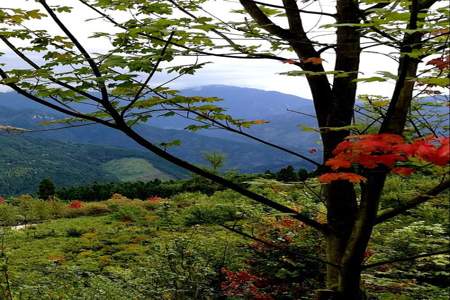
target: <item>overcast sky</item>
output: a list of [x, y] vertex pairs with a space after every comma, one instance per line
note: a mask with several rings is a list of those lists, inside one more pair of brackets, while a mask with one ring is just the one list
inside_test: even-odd
[[[295, 95], [306, 98], [311, 98], [308, 86], [305, 79], [300, 77], [287, 77], [278, 73], [298, 69], [294, 66], [277, 61], [263, 60], [255, 60], [227, 59], [211, 57], [205, 57], [201, 60], [214, 62], [205, 67], [194, 76], [182, 77], [170, 86], [176, 88], [195, 87], [204, 85], [217, 84], [251, 87], [266, 90], [273, 90]], [[101, 21], [85, 21], [94, 16], [91, 11], [79, 4], [77, 0], [48, 0], [49, 4], [67, 5], [75, 7], [75, 13], [62, 15], [64, 21], [73, 32], [88, 48], [92, 52], [105, 50], [106, 43], [86, 38], [94, 31], [106, 31], [111, 32], [115, 29], [110, 25]], [[385, 71], [396, 72], [393, 61], [379, 54], [367, 54], [362, 57], [361, 68], [362, 72], [361, 76], [366, 77], [372, 76], [377, 71]], [[203, 7], [226, 21], [234, 16], [228, 12], [233, 8], [239, 8], [235, 3], [219, 0], [221, 1], [211, 1]], [[390, 95], [393, 87], [391, 83], [376, 83], [360, 85], [359, 93]], [[27, 7], [25, 8], [40, 7], [34, 1], [20, 0], [0, 0], [0, 7]], [[8, 66], [21, 66], [16, 58], [0, 41], [0, 51], [7, 53], [4, 57], [0, 57], [0, 63], [4, 63]], [[51, 32], [57, 32], [57, 28], [49, 19], [44, 22], [32, 22], [31, 27], [43, 26]], [[325, 64], [326, 70], [332, 70], [334, 59], [333, 51], [324, 53]], [[318, 22], [317, 16], [303, 15], [305, 27], [310, 28]], [[329, 13], [334, 11], [334, 1], [321, 1], [322, 8]], [[154, 81], [161, 82], [168, 78], [160, 74]], [[313, 6], [307, 8], [311, 10], [319, 10], [316, 0]], [[266, 0], [267, 3], [281, 4], [281, 1]], [[331, 19], [323, 18], [321, 23], [329, 23]], [[193, 62], [194, 58], [187, 58], [182, 61]]]

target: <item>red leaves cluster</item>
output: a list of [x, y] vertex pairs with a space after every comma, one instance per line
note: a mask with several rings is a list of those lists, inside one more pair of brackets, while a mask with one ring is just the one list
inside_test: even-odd
[[3, 204], [7, 203], [6, 202], [5, 198], [1, 196], [0, 197], [0, 205]]
[[147, 201], [152, 204], [159, 204], [161, 202], [162, 198], [158, 196], [152, 196], [148, 198]]
[[444, 166], [448, 164], [450, 160], [450, 141], [449, 137], [443, 137], [439, 138], [429, 138], [418, 140], [413, 143], [409, 145], [409, 153], [423, 160], [431, 163], [438, 166]]
[[[407, 143], [402, 136], [394, 134], [369, 134], [350, 136], [344, 141], [339, 144], [333, 152], [334, 157], [325, 162], [332, 170], [349, 169], [354, 166], [359, 166], [366, 169], [373, 169], [379, 167], [383, 167], [389, 169], [397, 174], [405, 176], [411, 175], [415, 170], [408, 167], [394, 167], [400, 162], [405, 162], [413, 157], [438, 166], [444, 166], [448, 164], [450, 160], [450, 154], [449, 137], [443, 137], [439, 138], [429, 137], [415, 140], [411, 143]], [[319, 177], [319, 180], [324, 183], [329, 183], [336, 180], [347, 180], [354, 183], [363, 182], [365, 178], [354, 173], [344, 172], [338, 173], [326, 173]]]
[[303, 59], [302, 62], [305, 63], [310, 63], [316, 65], [321, 64], [323, 61], [323, 59], [319, 57], [308, 57], [310, 58]]
[[[324, 60], [322, 58], [318, 57], [310, 57], [308, 58], [302, 59], [301, 62], [306, 64], [310, 64], [317, 65], [322, 64], [322, 63]], [[299, 62], [298, 60], [292, 59], [287, 59], [282, 61], [284, 62], [282, 63], [289, 64], [298, 64]]]
[[404, 176], [408, 176], [414, 173], [415, 170], [413, 168], [405, 167], [397, 167], [392, 169], [392, 172], [398, 175]]
[[334, 157], [326, 162], [326, 165], [331, 167], [334, 171], [341, 168], [349, 168], [355, 163], [370, 169], [382, 165], [387, 167], [391, 167], [398, 161], [404, 161], [407, 159], [407, 155], [397, 146], [404, 145], [404, 140], [401, 136], [392, 134], [366, 134], [368, 135], [350, 136], [343, 142], [339, 144], [333, 152]]
[[74, 200], [69, 203], [68, 207], [72, 209], [79, 209], [83, 207], [83, 202], [79, 200]]
[[300, 223], [290, 218], [285, 217], [281, 219], [279, 223], [282, 227], [288, 228], [292, 228]]
[[325, 183], [329, 183], [333, 181], [342, 180], [349, 181], [353, 183], [358, 183], [366, 181], [366, 178], [360, 175], [354, 173], [346, 172], [341, 172], [339, 173], [326, 173], [320, 176], [319, 178], [320, 182]]
[[427, 65], [432, 65], [440, 70], [446, 70], [450, 68], [450, 55], [449, 55], [446, 57], [436, 58], [431, 60], [427, 62]]
[[273, 300], [274, 298], [268, 294], [260, 291], [260, 288], [265, 286], [266, 284], [264, 279], [254, 275], [245, 270], [236, 272], [231, 271], [223, 267], [222, 272], [226, 276], [226, 281], [221, 284], [221, 287], [223, 291], [225, 296], [234, 297], [250, 297], [251, 299], [262, 300]]

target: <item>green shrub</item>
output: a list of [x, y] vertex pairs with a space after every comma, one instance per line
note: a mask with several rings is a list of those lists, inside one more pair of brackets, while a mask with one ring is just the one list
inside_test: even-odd
[[228, 221], [232, 221], [242, 219], [244, 215], [237, 207], [228, 205], [198, 205], [190, 208], [186, 217], [185, 218], [185, 224], [189, 226], [200, 224], [220, 224]]
[[30, 202], [29, 211], [28, 210], [29, 213], [28, 218], [29, 216], [29, 221], [37, 221], [50, 219], [53, 214], [52, 215], [53, 210], [50, 207], [47, 202], [40, 200], [34, 200]]
[[120, 206], [122, 207], [118, 207], [116, 211], [112, 214], [112, 218], [123, 222], [141, 223], [144, 222], [146, 213], [143, 208], [135, 206]]
[[19, 209], [10, 205], [5, 204], [1, 204], [0, 207], [0, 225], [3, 226], [10, 226], [18, 224], [21, 219], [23, 219], [23, 217], [21, 217]]
[[106, 214], [111, 212], [111, 210], [106, 204], [102, 203], [87, 203], [85, 207], [82, 209], [86, 210], [86, 215], [99, 215]]

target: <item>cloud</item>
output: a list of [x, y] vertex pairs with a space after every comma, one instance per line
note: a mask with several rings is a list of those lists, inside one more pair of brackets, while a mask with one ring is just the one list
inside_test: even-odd
[[[181, 88], [212, 84], [223, 84], [256, 88], [266, 90], [273, 90], [291, 94], [306, 98], [312, 98], [305, 77], [289, 77], [278, 74], [291, 70], [295, 70], [295, 66], [282, 63], [278, 61], [261, 60], [228, 59], [213, 57], [201, 58], [214, 63], [207, 65], [194, 76], [181, 77], [170, 85], [176, 88]], [[51, 3], [52, 4], [75, 6], [77, 13], [62, 14], [63, 19], [66, 24], [87, 48], [91, 53], [106, 51], [110, 46], [108, 41], [104, 39], [93, 39], [87, 38], [95, 31], [113, 32], [118, 29], [110, 24], [97, 19], [89, 22], [83, 20], [96, 17], [94, 13], [76, 1], [68, 0], [58, 0]], [[381, 55], [367, 54], [362, 57], [361, 68], [365, 73], [365, 77], [373, 76], [377, 70], [389, 71], [396, 74], [396, 65], [387, 58]], [[229, 12], [232, 7], [237, 8], [235, 3], [212, 1], [206, 3], [204, 8], [215, 13], [222, 19], [226, 20], [234, 17]], [[376, 82], [369, 84], [359, 84], [359, 93], [380, 94], [387, 96], [391, 94], [393, 88], [392, 84]], [[14, 67], [18, 68], [25, 66], [0, 42], [0, 51], [7, 51], [7, 55], [0, 57], [0, 62], [6, 63], [9, 68]], [[19, 0], [1, 0], [4, 7], [39, 8], [38, 4], [31, 1]], [[325, 66], [327, 70], [332, 70], [334, 63], [334, 51], [327, 51], [323, 56], [326, 62]], [[318, 16], [304, 15], [304, 25], [309, 28], [315, 25]], [[61, 32], [51, 20], [45, 20], [45, 28], [51, 32], [61, 34]], [[155, 84], [163, 82], [171, 78], [161, 73], [156, 79]], [[176, 62], [192, 63], [194, 58], [178, 58]], [[33, 28], [43, 25], [41, 21], [35, 21], [28, 24]], [[282, 53], [284, 57], [295, 58], [294, 53]], [[326, 35], [320, 39], [332, 40], [333, 36]], [[114, 17], [123, 18], [123, 14], [119, 13]], [[327, 11], [335, 9], [330, 6], [326, 6]], [[330, 22], [326, 18], [321, 22]], [[0, 90], [5, 90], [5, 87], [0, 87]], [[387, 49], [380, 49], [382, 53]]]

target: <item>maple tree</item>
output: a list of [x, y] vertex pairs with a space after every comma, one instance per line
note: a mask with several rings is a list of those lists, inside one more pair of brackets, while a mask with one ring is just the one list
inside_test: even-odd
[[[436, 118], [424, 116], [422, 95], [438, 95], [449, 85], [448, 18], [449, 9], [444, 1], [430, 0], [388, 1], [380, 0], [336, 0], [334, 8], [321, 9], [320, 1], [281, 0], [275, 4], [249, 0], [238, 0], [236, 13], [244, 16], [226, 22], [204, 8], [207, 1], [77, 0], [97, 17], [114, 27], [115, 31], [94, 33], [92, 38], [107, 42], [110, 48], [102, 53], [91, 53], [64, 22], [64, 13], [74, 13], [71, 7], [50, 4], [54, 1], [38, 0], [33, 8], [5, 7], [0, 12], [0, 40], [27, 67], [0, 66], [1, 83], [29, 99], [67, 115], [67, 124], [96, 123], [119, 130], [148, 150], [187, 170], [220, 184], [305, 224], [319, 231], [327, 241], [326, 254], [327, 267], [326, 276], [327, 294], [337, 299], [359, 300], [365, 297], [361, 287], [361, 280], [367, 248], [374, 227], [424, 203], [448, 188], [450, 183], [444, 174], [440, 184], [395, 207], [379, 210], [380, 202], [386, 178], [390, 172], [407, 175], [420, 166], [420, 161], [443, 167], [448, 163], [448, 139], [438, 138], [446, 133], [432, 123]], [[165, 85], [153, 84], [152, 79], [161, 68], [177, 77], [193, 74], [207, 62], [179, 65], [172, 63], [175, 57], [192, 55], [256, 61], [263, 59], [283, 63], [293, 68], [284, 75], [305, 77], [311, 92], [322, 142], [324, 165], [303, 154], [250, 134], [245, 129], [254, 125], [264, 126], [264, 120], [245, 120], [233, 118], [219, 104], [219, 98], [184, 97]], [[317, 221], [305, 212], [286, 206], [173, 155], [167, 149], [179, 143], [173, 140], [159, 145], [139, 134], [133, 126], [156, 116], [168, 117], [179, 114], [193, 121], [188, 130], [219, 128], [285, 152], [318, 167], [322, 181], [327, 182], [320, 200], [326, 204], [327, 220]], [[396, 71], [381, 70], [368, 77], [361, 76], [360, 61], [372, 52], [387, 56], [398, 66]], [[357, 95], [358, 84], [390, 81], [395, 85], [391, 96]], [[316, 27], [307, 30], [304, 20], [306, 15], [318, 17], [319, 29], [334, 37], [332, 41], [321, 38]], [[435, 137], [406, 143], [401, 136], [423, 136], [424, 132]], [[81, 103], [98, 109], [94, 112], [81, 111], [74, 106]], [[60, 29], [59, 35], [46, 30], [49, 19]], [[37, 29], [25, 25], [30, 19], [44, 26]], [[369, 120], [359, 128], [356, 114]], [[365, 101], [367, 105], [357, 104], [357, 99]], [[334, 62], [327, 62], [329, 51]], [[360, 183], [361, 189], [355, 189], [355, 183]], [[128, 12], [132, 17], [122, 16]]]

